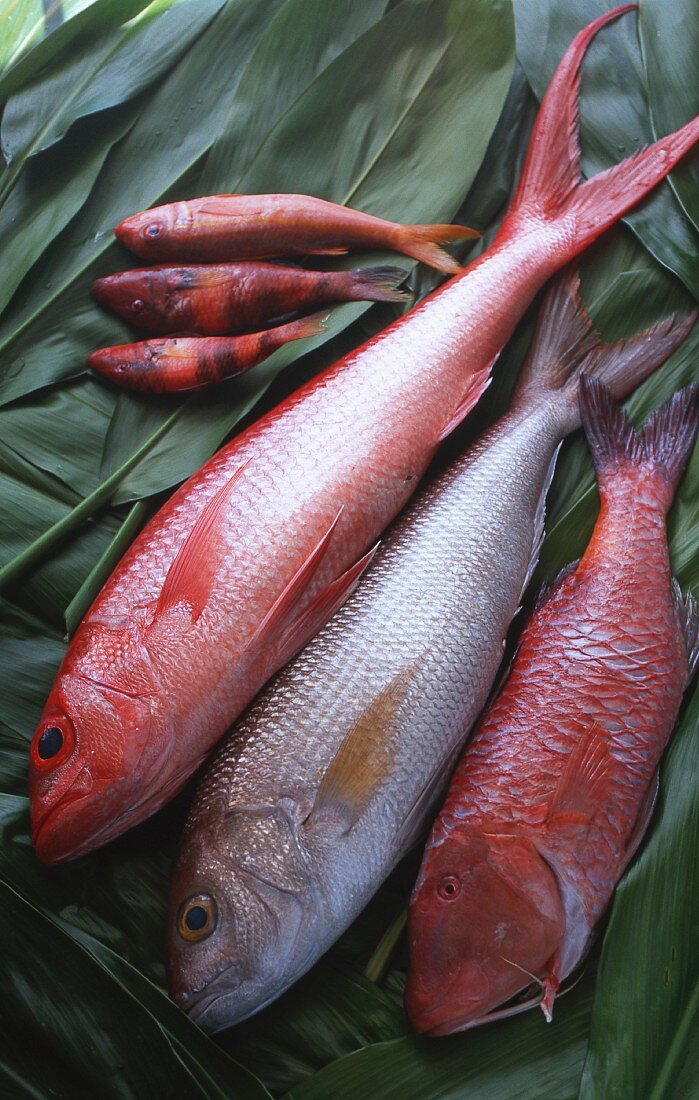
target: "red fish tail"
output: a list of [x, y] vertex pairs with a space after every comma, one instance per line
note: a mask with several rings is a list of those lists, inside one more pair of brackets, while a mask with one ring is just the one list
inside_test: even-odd
[[603, 497], [620, 478], [627, 484], [630, 478], [644, 488], [644, 498], [650, 495], [664, 511], [668, 510], [694, 444], [699, 428], [699, 385], [693, 384], [679, 391], [650, 417], [643, 429], [636, 430], [605, 386], [595, 379], [584, 379], [581, 386], [581, 403], [582, 419], [598, 477], [600, 491]]
[[605, 384], [615, 399], [625, 396], [657, 369], [688, 336], [697, 318], [697, 311], [678, 321], [673, 315], [655, 326], [628, 339], [610, 343], [601, 341], [579, 296], [579, 277], [577, 271], [569, 269], [551, 284], [542, 303], [533, 340], [520, 379], [515, 399], [521, 403], [537, 403], [554, 393], [560, 397], [560, 405], [565, 417], [565, 431], [569, 432], [580, 426], [579, 390], [582, 376], [593, 377]]
[[406, 274], [404, 270], [393, 266], [383, 265], [347, 273], [347, 290], [348, 300], [358, 300], [403, 302], [411, 297], [407, 291], [398, 289], [400, 284], [405, 280]]
[[559, 242], [567, 258], [572, 258], [589, 245], [653, 189], [699, 139], [699, 117], [616, 165], [586, 181], [581, 181], [578, 106], [581, 62], [589, 44], [603, 26], [638, 6], [628, 3], [602, 15], [578, 32], [566, 51], [543, 98], [531, 138], [519, 186], [506, 222], [510, 231], [523, 222], [546, 220], [565, 229]]
[[449, 274], [455, 274], [461, 271], [461, 265], [440, 246], [447, 243], [478, 237], [478, 232], [467, 227], [449, 224], [417, 225], [397, 227], [397, 247], [399, 251], [427, 265]]

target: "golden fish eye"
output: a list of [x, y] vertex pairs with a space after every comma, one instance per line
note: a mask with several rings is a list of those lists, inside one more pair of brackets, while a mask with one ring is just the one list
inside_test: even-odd
[[177, 924], [178, 931], [182, 938], [190, 942], [197, 942], [209, 936], [217, 925], [217, 909], [215, 901], [211, 896], [204, 894], [199, 894], [190, 897], [181, 904], [178, 915]]

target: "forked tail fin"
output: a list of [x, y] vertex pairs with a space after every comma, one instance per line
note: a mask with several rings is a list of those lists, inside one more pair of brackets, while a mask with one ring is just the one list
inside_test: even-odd
[[597, 474], [600, 492], [604, 495], [616, 478], [636, 478], [651, 488], [655, 498], [665, 510], [669, 508], [699, 431], [699, 385], [695, 384], [685, 387], [652, 414], [642, 429], [636, 430], [606, 387], [597, 380], [585, 378], [581, 386], [582, 418]]
[[565, 222], [566, 230], [561, 245], [567, 259], [572, 259], [628, 211], [663, 179], [699, 138], [699, 115], [677, 131], [657, 141], [618, 164], [585, 181], [581, 179], [578, 106], [581, 61], [590, 42], [602, 27], [638, 5], [626, 4], [602, 15], [581, 30], [571, 42], [554, 74], [542, 101], [530, 141], [520, 182], [501, 232], [510, 232], [523, 220]]
[[580, 426], [579, 386], [583, 375], [594, 378], [605, 384], [615, 398], [624, 397], [656, 370], [688, 336], [697, 318], [696, 311], [679, 321], [672, 315], [657, 325], [630, 338], [612, 343], [602, 343], [579, 296], [579, 279], [577, 271], [568, 269], [553, 282], [545, 295], [539, 314], [535, 333], [520, 379], [515, 397], [516, 402], [537, 404], [553, 394], [558, 395], [564, 420], [563, 429], [566, 433]]

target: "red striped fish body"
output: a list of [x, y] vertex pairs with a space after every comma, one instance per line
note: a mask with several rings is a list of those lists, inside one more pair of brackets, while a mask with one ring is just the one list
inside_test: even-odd
[[439, 246], [444, 243], [479, 236], [472, 229], [453, 225], [404, 226], [311, 196], [293, 194], [246, 195], [237, 194], [211, 196], [168, 204], [127, 217], [115, 229], [117, 240], [144, 260], [208, 261], [320, 254], [341, 254], [355, 250], [390, 250], [403, 253], [446, 272], [457, 272], [460, 265]]
[[284, 315], [345, 301], [403, 301], [407, 295], [396, 288], [406, 275], [400, 268], [382, 266], [355, 271], [314, 271], [294, 266], [261, 262], [175, 266], [161, 265], [115, 273], [93, 283], [93, 296], [136, 328], [155, 333], [191, 332], [206, 335], [218, 335], [236, 331], [256, 331]]
[[114, 382], [135, 390], [159, 393], [178, 392], [198, 389], [244, 373], [289, 341], [310, 337], [322, 332], [327, 315], [314, 315], [258, 332], [234, 336], [196, 337], [163, 337], [97, 350], [88, 357], [88, 366]]
[[[699, 654], [699, 622], [695, 602], [683, 599], [671, 577], [664, 519], [698, 429], [697, 388], [682, 391], [650, 420], [643, 433], [635, 433], [602, 386], [589, 381], [584, 389], [583, 414], [598, 473], [602, 510], [581, 563], [565, 571], [539, 605], [525, 631], [503, 691], [486, 712], [456, 770], [444, 806], [433, 828], [411, 904], [409, 925], [411, 966], [405, 1002], [415, 1028], [444, 1035], [538, 1003], [549, 1017], [558, 986], [585, 954], [590, 937], [650, 819], [656, 792], [658, 763], [674, 726], [685, 687]], [[497, 1008], [533, 982], [542, 985], [538, 995], [500, 1013]]]
[[30, 748], [30, 797], [34, 843], [39, 856], [50, 863], [89, 850], [142, 820], [174, 795], [266, 680], [304, 644], [355, 586], [363, 556], [411, 494], [442, 438], [467, 414], [487, 383], [491, 365], [533, 297], [550, 275], [590, 243], [655, 185], [699, 137], [699, 119], [608, 172], [581, 184], [574, 135], [580, 62], [592, 35], [625, 7], [601, 17], [577, 35], [555, 74], [540, 111], [518, 192], [497, 240], [474, 264], [384, 331], [316, 377], [223, 448], [174, 494], [131, 546], [82, 622], [61, 666]]

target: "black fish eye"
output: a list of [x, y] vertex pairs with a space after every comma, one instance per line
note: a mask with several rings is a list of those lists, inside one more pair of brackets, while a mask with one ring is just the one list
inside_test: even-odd
[[184, 918], [187, 928], [191, 931], [200, 931], [206, 924], [208, 919], [208, 915], [206, 911], [202, 906], [194, 905], [188, 909]]
[[140, 299], [135, 299], [132, 304], [132, 308], [134, 312], [140, 313], [144, 307], [144, 302]]
[[145, 231], [145, 235], [150, 238], [153, 239], [157, 238], [161, 232], [161, 227], [158, 223], [153, 223], [148, 225]]
[[37, 745], [37, 751], [40, 758], [44, 760], [50, 759], [58, 754], [63, 746], [64, 741], [63, 734], [60, 728], [53, 726], [45, 729], [39, 738]]
[[186, 899], [180, 907], [177, 923], [179, 934], [187, 941], [194, 942], [204, 939], [212, 933], [217, 923], [217, 909], [215, 901], [212, 897], [206, 894], [199, 894]]

